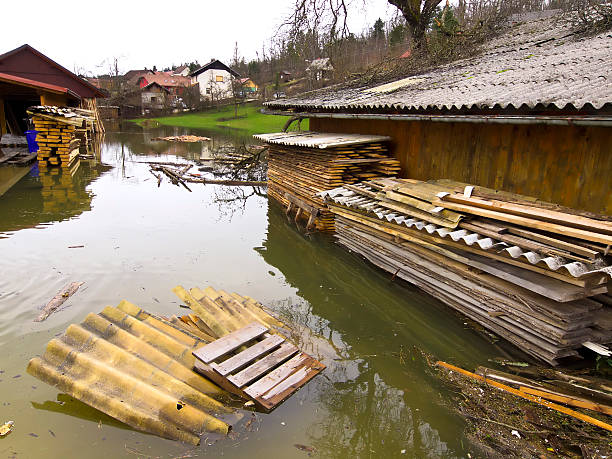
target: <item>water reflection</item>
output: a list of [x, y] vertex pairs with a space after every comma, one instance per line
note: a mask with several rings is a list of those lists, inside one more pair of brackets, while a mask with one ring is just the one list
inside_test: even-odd
[[4, 194], [0, 199], [0, 232], [10, 232], [26, 228], [40, 227], [53, 222], [58, 222], [73, 218], [91, 210], [91, 204], [94, 194], [87, 187], [105, 172], [112, 168], [94, 160], [81, 160], [77, 168], [70, 171], [57, 168], [50, 168], [45, 171], [39, 171], [35, 163], [25, 177]]
[[[264, 246], [256, 249], [269, 264], [278, 268], [304, 301], [298, 304], [286, 300], [273, 305], [289, 322], [300, 324], [327, 339], [334, 356], [324, 360], [328, 367], [325, 373], [328, 382], [317, 389], [317, 404], [324, 409], [325, 414], [318, 423], [309, 426], [307, 433], [320, 454], [328, 457], [380, 457], [399, 454], [404, 449], [413, 457], [430, 457], [451, 456], [462, 450], [461, 439], [457, 435], [463, 422], [440, 404], [440, 384], [430, 372], [425, 356], [420, 350], [439, 358], [469, 365], [499, 355], [497, 348], [465, 326], [462, 319], [449, 312], [447, 307], [407, 284], [395, 284], [386, 274], [333, 244], [331, 239], [317, 235], [306, 236], [285, 216], [280, 207], [270, 201], [268, 215], [268, 231]], [[320, 348], [309, 350], [322, 358]]]

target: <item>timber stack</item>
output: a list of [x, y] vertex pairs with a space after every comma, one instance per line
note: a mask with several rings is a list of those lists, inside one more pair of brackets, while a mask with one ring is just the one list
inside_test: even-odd
[[85, 109], [63, 108], [52, 106], [37, 106], [29, 108], [27, 112], [30, 116], [35, 129], [38, 133], [36, 138], [39, 148], [37, 157], [41, 170], [50, 167], [60, 167], [64, 169], [73, 169], [78, 160], [80, 145], [86, 145], [89, 138], [88, 132], [93, 130], [95, 121], [94, 115]]
[[302, 131], [300, 132], [287, 132], [259, 135], [254, 137], [267, 143], [269, 148], [268, 159], [268, 194], [287, 208], [287, 214], [296, 209], [296, 221], [300, 218], [308, 219], [307, 228], [315, 228], [323, 232], [333, 232], [335, 220], [318, 193], [345, 184], [352, 184], [366, 179], [397, 175], [400, 170], [400, 162], [389, 155], [388, 146], [391, 137], [374, 135], [319, 133]]
[[612, 272], [612, 259], [608, 253], [612, 244], [612, 218], [566, 208], [527, 197], [447, 180], [422, 181], [406, 179], [380, 178], [343, 186], [321, 193], [335, 219], [336, 237], [340, 244], [364, 257], [375, 265], [415, 285], [530, 354], [552, 365], [579, 356], [577, 350], [583, 346], [595, 349], [612, 342], [612, 297], [608, 293]]

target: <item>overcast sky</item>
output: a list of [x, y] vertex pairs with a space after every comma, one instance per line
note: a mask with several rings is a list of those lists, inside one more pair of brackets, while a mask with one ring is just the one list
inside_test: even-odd
[[[243, 0], [157, 1], [139, 2], [131, 0], [104, 0], [100, 2], [88, 2], [69, 0], [2, 0], [2, 25], [0, 29], [0, 54], [27, 43], [70, 70], [83, 71], [93, 75], [108, 73], [112, 57], [118, 57], [121, 71], [157, 66], [160, 70], [164, 67], [196, 60], [203, 64], [214, 58], [229, 61], [233, 55], [234, 43], [238, 42], [239, 54], [248, 60], [256, 57], [256, 52], [269, 42], [288, 13], [293, 0]], [[354, 0], [350, 13], [352, 31], [358, 32], [373, 24], [378, 17], [387, 18], [395, 12], [385, 0]]]

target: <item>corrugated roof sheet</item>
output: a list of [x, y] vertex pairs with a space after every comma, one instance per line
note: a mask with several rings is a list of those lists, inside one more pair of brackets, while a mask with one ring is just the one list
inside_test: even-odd
[[415, 218], [410, 215], [380, 206], [380, 201], [357, 193], [342, 187], [320, 193], [321, 197], [334, 203], [344, 206], [358, 209], [374, 215], [381, 220], [385, 220], [443, 238], [448, 237], [454, 241], [470, 246], [475, 245], [485, 251], [489, 251], [538, 266], [549, 270], [566, 274], [578, 279], [600, 278], [604, 277], [612, 279], [612, 267], [608, 266], [603, 260], [598, 260], [589, 265], [576, 261], [571, 261], [559, 256], [544, 256], [532, 251], [525, 250], [520, 247], [512, 245], [463, 229], [452, 229], [437, 225]]
[[50, 341], [43, 356], [32, 359], [27, 368], [29, 373], [77, 399], [139, 430], [156, 434], [166, 438], [199, 444], [201, 433], [208, 431], [226, 434], [230, 427], [220, 416], [234, 412], [218, 401], [224, 392], [192, 369], [194, 364], [193, 351], [207, 342], [165, 320], [153, 316], [124, 300], [117, 308], [107, 307], [99, 314], [89, 314], [81, 324], [70, 326], [62, 336]]
[[298, 132], [286, 132], [256, 135], [253, 137], [259, 140], [272, 144], [323, 149], [345, 146], [371, 143], [386, 142], [391, 140], [389, 136], [350, 134], [322, 133], [306, 131]]
[[536, 107], [563, 108], [569, 105], [579, 109], [590, 105], [597, 109], [612, 101], [612, 37], [605, 33], [581, 39], [573, 33], [570, 25], [559, 18], [541, 17], [535, 20], [513, 25], [503, 34], [489, 42], [483, 52], [475, 57], [454, 62], [422, 74], [376, 86], [365, 86], [349, 88], [331, 87], [292, 98], [268, 102], [267, 107], [275, 109], [287, 109], [329, 111], [371, 110], [376, 112], [395, 111], [423, 111], [434, 110]]

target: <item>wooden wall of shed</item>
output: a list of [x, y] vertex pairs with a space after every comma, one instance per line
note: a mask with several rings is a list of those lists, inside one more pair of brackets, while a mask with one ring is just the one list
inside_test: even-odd
[[612, 215], [612, 128], [596, 127], [485, 124], [406, 121], [360, 120], [310, 118], [310, 129], [314, 131], [388, 135], [393, 138], [392, 151], [402, 164], [402, 177], [424, 180], [446, 178], [535, 197], [575, 208]]

